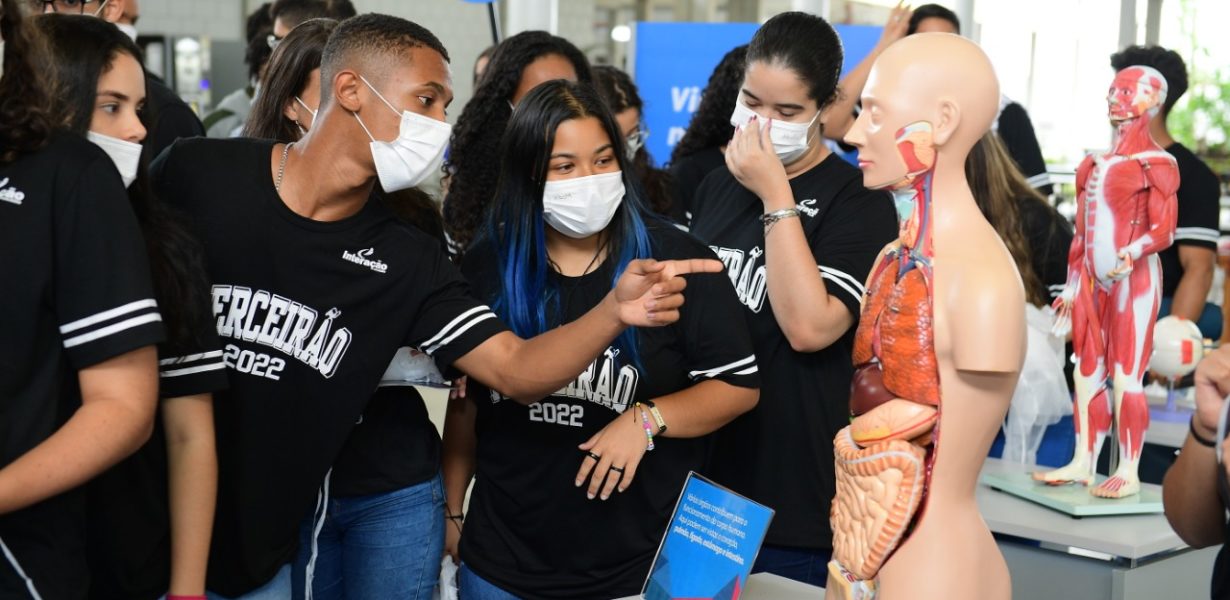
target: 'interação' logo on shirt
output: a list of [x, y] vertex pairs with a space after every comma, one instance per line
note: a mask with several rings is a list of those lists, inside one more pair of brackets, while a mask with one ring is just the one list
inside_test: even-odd
[[366, 267], [378, 273], [386, 273], [388, 269], [388, 265], [382, 261], [370, 259], [374, 252], [374, 248], [368, 248], [354, 253], [344, 250], [342, 254], [342, 258], [347, 261]]
[[26, 195], [14, 186], [5, 188], [9, 182], [9, 178], [0, 179], [0, 201], [8, 202], [17, 205], [21, 205]]

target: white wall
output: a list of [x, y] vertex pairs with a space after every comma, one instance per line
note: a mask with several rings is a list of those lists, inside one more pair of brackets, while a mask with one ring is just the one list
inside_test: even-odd
[[217, 39], [237, 40], [242, 38], [245, 18], [243, 3], [239, 0], [141, 0], [138, 27], [142, 33], [182, 36], [205, 36]]

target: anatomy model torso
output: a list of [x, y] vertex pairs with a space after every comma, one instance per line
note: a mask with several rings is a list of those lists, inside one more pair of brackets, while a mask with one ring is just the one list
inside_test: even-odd
[[[852, 421], [835, 439], [838, 502], [833, 502], [834, 560], [845, 571], [841, 576], [852, 581], [871, 581], [903, 538], [922, 501], [931, 474], [933, 441], [940, 403], [939, 373], [935, 354], [933, 324], [933, 247], [931, 241], [931, 179], [935, 156], [931, 143], [931, 125], [925, 122], [909, 125], [897, 132], [898, 148], [909, 170], [907, 185], [894, 191], [901, 224], [899, 240], [887, 247], [871, 274], [852, 356], [856, 367], [850, 402]], [[871, 592], [875, 586], [863, 584]]]
[[999, 94], [994, 72], [981, 49], [968, 40], [949, 34], [918, 34], [894, 43], [876, 60], [863, 95], [864, 109], [845, 140], [857, 147], [866, 187], [893, 190], [900, 219], [899, 238], [882, 252], [868, 282], [853, 353], [856, 369], [850, 402], [851, 422], [835, 439], [836, 496], [831, 511], [834, 551], [826, 589], [827, 597], [846, 600], [1003, 599], [1011, 595], [1006, 565], [977, 509], [973, 494], [980, 469], [1006, 411], [1024, 358], [1024, 291], [1010, 255], [975, 203], [964, 176], [965, 156], [994, 120]]
[[1077, 362], [1075, 377], [1075, 425], [1078, 437], [1074, 457], [1068, 465], [1057, 470], [1035, 473], [1035, 479], [1054, 485], [1092, 482], [1098, 453], [1112, 423], [1118, 430], [1119, 466], [1109, 478], [1089, 491], [1098, 497], [1117, 498], [1139, 493], [1137, 468], [1150, 415], [1141, 382], [1152, 352], [1152, 332], [1158, 311], [1162, 286], [1160, 264], [1156, 253], [1172, 244], [1177, 219], [1175, 194], [1180, 180], [1175, 160], [1149, 137], [1149, 123], [1165, 100], [1166, 82], [1159, 72], [1148, 67], [1132, 66], [1117, 73], [1108, 98], [1110, 118], [1117, 127], [1113, 151], [1087, 157], [1078, 168], [1076, 233], [1069, 255], [1069, 277], [1064, 293], [1057, 301], [1056, 333], [1065, 333], [1070, 325]]

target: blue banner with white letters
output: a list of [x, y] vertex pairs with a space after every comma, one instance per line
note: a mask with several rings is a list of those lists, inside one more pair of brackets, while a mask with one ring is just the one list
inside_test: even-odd
[[[725, 54], [736, 46], [748, 43], [759, 26], [750, 23], [636, 22], [634, 78], [645, 105], [643, 120], [650, 133], [646, 148], [659, 165], [669, 159], [671, 149], [681, 138], [700, 100], [701, 94], [714, 68]], [[882, 26], [834, 25], [844, 48], [843, 76], [868, 54], [881, 35]]]

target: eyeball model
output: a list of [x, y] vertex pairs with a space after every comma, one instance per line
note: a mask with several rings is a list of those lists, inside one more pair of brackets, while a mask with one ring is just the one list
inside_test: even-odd
[[1169, 379], [1177, 379], [1192, 373], [1203, 356], [1204, 348], [1202, 334], [1194, 322], [1171, 315], [1158, 320], [1154, 329], [1154, 350], [1150, 362], [1150, 369], [1155, 375]]

